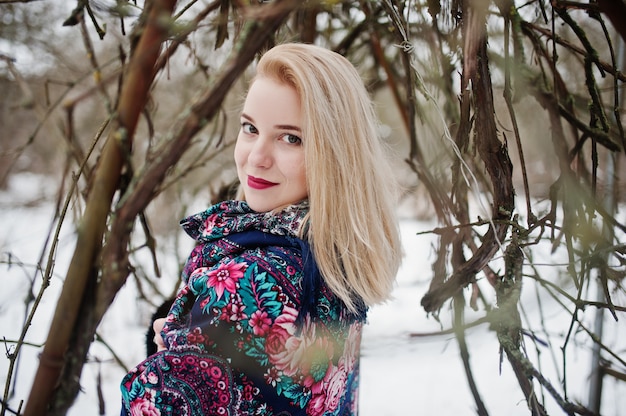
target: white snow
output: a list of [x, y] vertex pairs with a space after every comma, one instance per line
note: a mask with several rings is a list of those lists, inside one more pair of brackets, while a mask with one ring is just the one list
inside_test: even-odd
[[[361, 416], [432, 415], [474, 415], [476, 407], [468, 386], [460, 357], [458, 344], [452, 335], [410, 337], [416, 333], [430, 333], [449, 328], [451, 311], [445, 305], [440, 315], [440, 322], [425, 313], [419, 303], [433, 277], [431, 271], [433, 235], [415, 235], [433, 228], [433, 223], [405, 219], [400, 222], [406, 257], [399, 274], [393, 301], [371, 309], [363, 340], [360, 400]], [[36, 273], [35, 266], [40, 260], [45, 239], [53, 219], [56, 186], [47, 179], [33, 175], [13, 176], [10, 189], [0, 192], [0, 340], [14, 341], [19, 337], [26, 311], [24, 302], [34, 277], [33, 295], [40, 289], [41, 273]], [[506, 358], [501, 366], [497, 338], [484, 323], [467, 331], [472, 369], [482, 398], [491, 415], [529, 415], [525, 400]], [[149, 311], [137, 298], [135, 285], [130, 279], [105, 317], [98, 332], [128, 367], [138, 363], [144, 356], [144, 332], [149, 322]], [[532, 280], [526, 279], [523, 291], [524, 311], [530, 321], [524, 325], [546, 341], [539, 318], [539, 299], [552, 345], [538, 348], [526, 337], [527, 352], [535, 364], [539, 350], [542, 370], [557, 388], [564, 372], [561, 350], [572, 317], [545, 295], [538, 297]], [[103, 344], [95, 342], [90, 351], [90, 361], [85, 365], [81, 381], [82, 390], [69, 415], [98, 414], [96, 382], [100, 376], [107, 415], [118, 415], [120, 406], [119, 382], [126, 371], [113, 361], [111, 353]], [[68, 222], [61, 234], [54, 276], [26, 337], [29, 343], [40, 345], [45, 341], [64, 273], [74, 248], [74, 238]], [[587, 403], [590, 357], [590, 343], [585, 335], [574, 332], [566, 350], [568, 399], [575, 402]], [[11, 404], [13, 410], [28, 397], [33, 376], [38, 364], [39, 347], [26, 345], [22, 349]], [[626, 383], [605, 377], [602, 415], [618, 416], [626, 409]], [[615, 349], [624, 360], [626, 328], [623, 321], [615, 322], [606, 313], [605, 343]], [[589, 308], [579, 318], [591, 329], [595, 308]], [[0, 378], [5, 386], [9, 359], [0, 357]], [[545, 398], [549, 414], [564, 414], [550, 397]], [[175, 281], [165, 264], [166, 272], [160, 283], [165, 287]], [[467, 314], [466, 321], [470, 322], [485, 314], [480, 311]], [[493, 289], [482, 283], [485, 294], [493, 297]], [[13, 352], [14, 344], [5, 342], [6, 353]], [[180, 258], [170, 261], [169, 269], [174, 269]], [[23, 202], [44, 200], [24, 207]], [[179, 252], [169, 248], [170, 254]]]

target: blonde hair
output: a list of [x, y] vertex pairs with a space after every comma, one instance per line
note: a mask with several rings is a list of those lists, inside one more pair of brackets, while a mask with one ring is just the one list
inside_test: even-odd
[[292, 43], [276, 46], [265, 53], [258, 63], [256, 77], [268, 77], [293, 86], [300, 97], [303, 117], [302, 132], [310, 209], [307, 222], [301, 234], [311, 245], [319, 269], [327, 285], [352, 311], [356, 311], [361, 302], [368, 306], [388, 300], [402, 256], [396, 214], [396, 183], [378, 134], [378, 124], [371, 100], [358, 72], [348, 60], [339, 54], [315, 45]]

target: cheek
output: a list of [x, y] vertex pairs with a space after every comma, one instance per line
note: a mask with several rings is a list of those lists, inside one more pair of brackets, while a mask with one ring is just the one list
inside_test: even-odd
[[245, 146], [242, 145], [240, 140], [237, 140], [234, 151], [234, 159], [237, 169], [239, 169], [244, 165], [246, 160], [247, 160], [247, 154], [245, 150]]
[[306, 183], [306, 171], [304, 161], [302, 161], [298, 166], [298, 175], [304, 183], [305, 181]]
[[292, 165], [292, 176], [299, 182], [306, 185], [306, 171], [305, 167], [304, 158], [302, 158], [296, 162]]

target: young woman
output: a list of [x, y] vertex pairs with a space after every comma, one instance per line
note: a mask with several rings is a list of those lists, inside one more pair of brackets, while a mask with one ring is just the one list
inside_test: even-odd
[[240, 199], [223, 202], [182, 221], [183, 228], [198, 242], [183, 271], [184, 285], [165, 320], [155, 322], [159, 351], [134, 368], [122, 381], [123, 414], [178, 415], [356, 415], [358, 400], [360, 338], [368, 307], [388, 298], [402, 256], [395, 214], [394, 180], [377, 134], [376, 120], [368, 94], [355, 68], [342, 56], [320, 47], [302, 44], [284, 44], [270, 49], [260, 60], [241, 113], [241, 126], [234, 154], [240, 185]]

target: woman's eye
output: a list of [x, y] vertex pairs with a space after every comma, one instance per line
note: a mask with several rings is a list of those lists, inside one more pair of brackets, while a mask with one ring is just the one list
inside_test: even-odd
[[258, 133], [257, 129], [251, 124], [248, 122], [243, 122], [241, 126], [243, 132], [247, 134], [254, 134]]
[[290, 144], [299, 144], [303, 141], [298, 136], [291, 134], [284, 134], [282, 137], [282, 139], [286, 142]]

